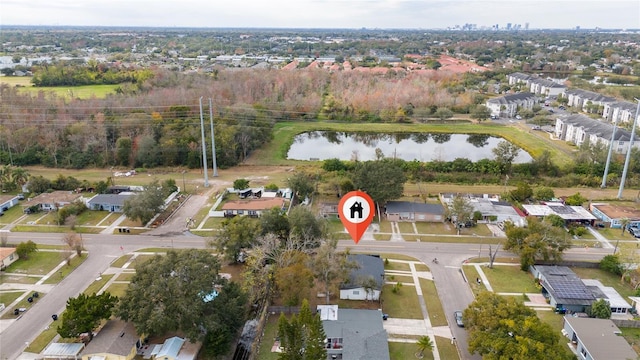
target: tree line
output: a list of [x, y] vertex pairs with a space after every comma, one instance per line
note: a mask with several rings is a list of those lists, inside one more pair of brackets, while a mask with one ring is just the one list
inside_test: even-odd
[[34, 85], [39, 87], [48, 86], [72, 86], [95, 85], [133, 83], [142, 83], [152, 75], [151, 71], [144, 69], [133, 69], [100, 63], [92, 59], [88, 61], [87, 66], [69, 64], [62, 62], [54, 64], [44, 64], [33, 68], [33, 76], [31, 80]]

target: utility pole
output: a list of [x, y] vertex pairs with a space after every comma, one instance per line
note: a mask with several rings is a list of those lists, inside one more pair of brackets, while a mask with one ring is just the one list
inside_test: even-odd
[[640, 99], [635, 99], [638, 103], [636, 111], [633, 121], [633, 125], [628, 150], [626, 156], [623, 172], [619, 189], [618, 195], [618, 199], [622, 199], [622, 196], [624, 188], [626, 177], [628, 170], [630, 159], [632, 149], [634, 140], [635, 132], [637, 126], [637, 122], [640, 111]]
[[601, 188], [605, 188], [606, 186], [606, 181], [609, 170], [612, 153], [613, 145], [614, 145], [615, 137], [617, 126], [617, 119], [618, 121], [617, 117], [614, 122], [610, 144], [608, 151], [608, 154], [604, 172], [602, 181]]
[[201, 96], [199, 100], [200, 110], [201, 129], [202, 143], [202, 153], [204, 169], [204, 187], [208, 187], [209, 185], [208, 178], [207, 161], [206, 154], [205, 133], [204, 128], [203, 111], [202, 98]]
[[214, 127], [213, 118], [213, 109], [212, 100], [213, 99], [209, 98], [210, 121], [211, 133], [211, 144], [212, 150], [213, 172], [213, 177], [217, 177], [218, 176], [217, 167], [216, 155], [215, 146]]

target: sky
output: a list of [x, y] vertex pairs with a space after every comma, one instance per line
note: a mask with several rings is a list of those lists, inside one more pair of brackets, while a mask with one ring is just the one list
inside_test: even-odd
[[440, 29], [468, 23], [483, 26], [497, 25], [503, 29], [507, 23], [523, 25], [528, 22], [530, 29], [552, 28], [557, 29], [572, 29], [578, 26], [583, 29], [604, 28], [640, 29], [640, 0], [416, 0], [172, 0], [0, 0], [0, 26], [9, 25], [140, 26], [151, 27], [266, 28], [330, 28], [427, 29]]

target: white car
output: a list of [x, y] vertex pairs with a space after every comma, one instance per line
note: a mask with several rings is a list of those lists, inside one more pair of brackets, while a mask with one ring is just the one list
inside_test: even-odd
[[518, 120], [521, 120], [523, 118], [519, 115], [517, 115], [514, 117]]

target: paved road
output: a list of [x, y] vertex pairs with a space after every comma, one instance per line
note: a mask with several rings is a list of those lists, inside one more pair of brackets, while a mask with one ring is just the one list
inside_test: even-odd
[[[156, 231], [156, 235], [110, 235], [100, 234], [84, 235], [85, 246], [89, 253], [88, 259], [19, 319], [0, 331], [0, 359], [16, 359], [27, 345], [32, 340], [51, 323], [51, 314], [60, 313], [65, 307], [67, 298], [76, 296], [95, 280], [100, 274], [108, 268], [110, 263], [123, 254], [147, 247], [205, 248], [205, 239], [170, 228], [166, 231], [174, 234], [164, 237], [160, 231]], [[488, 249], [476, 244], [463, 244], [420, 242], [388, 242], [361, 240], [357, 246], [351, 241], [342, 241], [338, 244], [340, 249], [350, 248], [355, 251], [405, 254], [419, 259], [431, 267], [437, 289], [450, 324], [455, 324], [452, 317], [453, 311], [465, 308], [474, 299], [459, 270], [460, 266], [465, 259], [477, 256], [481, 250], [486, 252]], [[61, 245], [61, 235], [37, 233], [11, 233], [8, 240], [13, 243], [29, 240], [42, 244]], [[613, 251], [609, 249], [586, 249], [581, 248], [567, 250], [565, 259], [583, 259], [596, 260]], [[466, 330], [452, 326], [452, 330], [459, 343], [463, 359], [480, 359], [467, 353], [465, 344], [467, 339]], [[508, 257], [513, 255], [502, 250], [497, 257]], [[434, 256], [440, 260], [437, 265], [431, 263]], [[193, 211], [197, 207], [187, 206], [184, 211]]]

